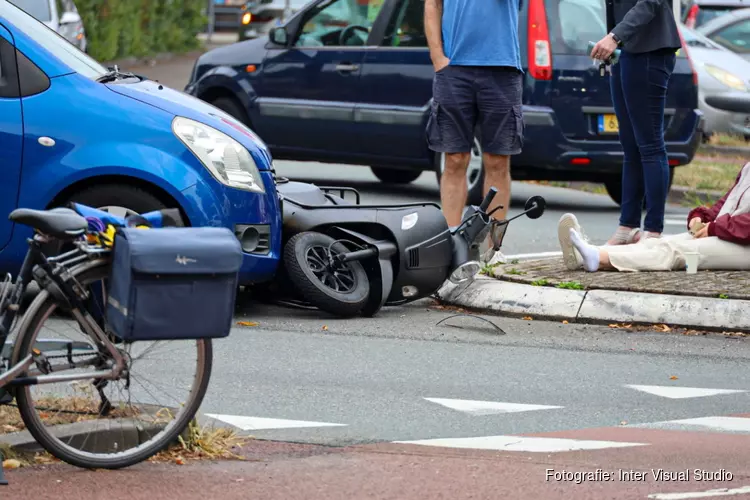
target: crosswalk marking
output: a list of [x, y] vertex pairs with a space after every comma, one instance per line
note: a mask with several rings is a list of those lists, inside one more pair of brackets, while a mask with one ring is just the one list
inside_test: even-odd
[[721, 394], [740, 393], [748, 391], [744, 390], [725, 389], [705, 388], [700, 388], [673, 386], [637, 385], [625, 385], [625, 387], [631, 388], [640, 391], [667, 398], [676, 399], [680, 399], [711, 396]]
[[629, 427], [644, 428], [655, 428], [681, 430], [723, 432], [750, 433], [750, 418], [721, 416], [715, 416], [711, 417], [706, 417], [656, 422], [633, 425]]
[[404, 444], [409, 444], [438, 447], [508, 451], [551, 453], [584, 450], [592, 450], [623, 447], [646, 446], [646, 443], [636, 443], [609, 441], [582, 440], [559, 438], [533, 437], [514, 435], [500, 435], [498, 436], [491, 436], [464, 438], [444, 438], [410, 441], [397, 441], [393, 443]]
[[555, 409], [564, 408], [561, 406], [556, 406], [499, 402], [454, 399], [432, 398], [423, 398], [426, 400], [452, 409], [473, 415], [486, 415], [518, 412], [549, 409]]
[[270, 418], [253, 417], [236, 415], [206, 414], [209, 417], [229, 424], [239, 428], [245, 431], [252, 430], [280, 429], [295, 428], [318, 427], [323, 427], [346, 426], [346, 424], [291, 420]]
[[694, 499], [714, 497], [729, 496], [750, 493], [750, 485], [737, 488], [729, 489], [725, 488], [715, 489], [698, 492], [682, 492], [674, 493], [652, 494], [648, 495], [648, 498], [658, 500], [673, 500]]

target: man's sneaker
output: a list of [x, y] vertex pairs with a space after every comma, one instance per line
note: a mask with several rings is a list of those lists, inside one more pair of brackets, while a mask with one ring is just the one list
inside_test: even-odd
[[502, 240], [502, 233], [507, 227], [507, 225], [499, 226], [493, 225], [486, 239], [481, 243], [479, 248], [480, 254], [480, 262], [487, 265], [505, 264], [507, 261], [504, 255], [499, 251], [500, 247], [499, 244]]
[[561, 216], [558, 225], [558, 239], [562, 251], [564, 263], [567, 269], [572, 271], [582, 269], [583, 260], [579, 252], [575, 249], [570, 236], [570, 229], [574, 229], [585, 241], [586, 239], [576, 218], [573, 214], [567, 213]]

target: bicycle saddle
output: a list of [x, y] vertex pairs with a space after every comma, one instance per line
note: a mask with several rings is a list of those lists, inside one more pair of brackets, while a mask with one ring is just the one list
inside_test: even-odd
[[49, 210], [22, 209], [13, 210], [9, 216], [9, 220], [19, 224], [29, 226], [46, 235], [62, 239], [72, 239], [84, 233], [88, 227], [88, 223], [85, 218], [68, 208], [56, 208]]

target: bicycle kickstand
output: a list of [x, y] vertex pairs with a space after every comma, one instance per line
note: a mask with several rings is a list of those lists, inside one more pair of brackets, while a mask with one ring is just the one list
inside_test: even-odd
[[4, 478], [3, 465], [2, 467], [3, 459], [3, 455], [1, 451], [0, 452], [0, 486], [9, 485], [8, 481]]

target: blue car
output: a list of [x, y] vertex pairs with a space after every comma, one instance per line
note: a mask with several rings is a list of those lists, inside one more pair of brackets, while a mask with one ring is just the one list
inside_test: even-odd
[[[427, 148], [425, 128], [432, 95], [433, 70], [423, 28], [423, 0], [319, 0], [310, 2], [283, 25], [270, 31], [268, 36], [212, 50], [199, 57], [185, 91], [220, 108], [252, 127], [268, 145], [275, 159], [307, 160], [369, 166], [382, 182], [409, 183], [426, 170], [436, 171], [439, 181], [444, 159]], [[618, 127], [610, 95], [608, 76], [602, 76], [587, 54], [587, 44], [606, 35], [605, 0], [519, 0], [519, 35], [525, 74], [523, 122], [525, 126], [523, 153], [512, 159], [512, 176], [521, 180], [577, 180], [604, 183], [615, 202], [620, 200], [622, 150], [617, 139]], [[699, 146], [703, 121], [698, 106], [697, 78], [685, 49], [681, 51], [668, 89], [665, 136], [672, 167], [689, 164]], [[481, 150], [477, 142], [468, 174], [471, 202], [478, 203], [481, 198], [483, 174]]]
[[[178, 207], [188, 226], [223, 226], [234, 230], [245, 252], [241, 275], [242, 285], [268, 281], [274, 276], [280, 255], [281, 235], [281, 215], [270, 154], [264, 143], [244, 125], [227, 114], [195, 98], [139, 76], [108, 70], [31, 16], [6, 1], [0, 0], [0, 203], [0, 213], [7, 214], [17, 207], [44, 209], [75, 202], [125, 215]], [[31, 229], [15, 225], [5, 218], [0, 220], [0, 271], [15, 273], [20, 266]]]

